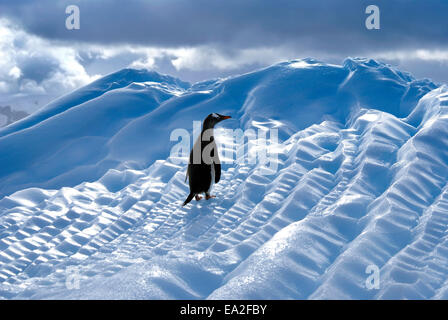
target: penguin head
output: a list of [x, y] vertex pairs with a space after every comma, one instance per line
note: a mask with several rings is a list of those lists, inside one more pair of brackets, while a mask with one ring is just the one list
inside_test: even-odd
[[226, 116], [216, 113], [211, 113], [205, 118], [203, 127], [206, 128], [213, 128], [215, 125], [223, 120], [231, 118], [230, 116]]

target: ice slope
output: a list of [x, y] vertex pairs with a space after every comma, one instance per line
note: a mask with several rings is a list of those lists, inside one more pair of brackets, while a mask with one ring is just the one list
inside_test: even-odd
[[[0, 132], [1, 164], [10, 168], [1, 173], [1, 189], [5, 196], [0, 201], [0, 298], [139, 299], [191, 298], [196, 299], [317, 299], [448, 298], [448, 147], [448, 89], [425, 80], [418, 80], [389, 66], [367, 59], [347, 59], [342, 66], [329, 65], [311, 59], [286, 62], [242, 76], [190, 85], [166, 77], [155, 81], [127, 78], [127, 86], [108, 89], [90, 100], [77, 93], [83, 103], [75, 105], [67, 95], [62, 110], [55, 104], [41, 115]], [[237, 128], [278, 128], [282, 139], [275, 149], [279, 152], [278, 171], [268, 176], [262, 164], [226, 164], [221, 182], [213, 188], [217, 198], [180, 207], [189, 190], [184, 181], [186, 165], [177, 165], [169, 155], [169, 133], [175, 128], [191, 129], [191, 120], [199, 120], [212, 111], [228, 113], [239, 120], [222, 125]], [[380, 269], [380, 287], [368, 290], [366, 268], [373, 265]], [[244, 155], [252, 151], [247, 142], [243, 147]], [[28, 157], [22, 164], [21, 149]]]
[[110, 140], [133, 120], [149, 113], [155, 109], [163, 102], [183, 93], [190, 85], [174, 78], [142, 70], [124, 69], [96, 81], [91, 84], [55, 101], [26, 118], [0, 130], [0, 182], [0, 197], [28, 186], [59, 188], [66, 185], [75, 185], [84, 181], [99, 178], [108, 169], [120, 164], [116, 159], [108, 157]]
[[282, 124], [280, 137], [285, 139], [297, 131], [329, 118], [344, 123], [352, 109], [359, 107], [388, 111], [397, 116], [406, 116], [415, 105], [419, 97], [435, 87], [431, 82], [413, 80], [411, 76], [370, 60], [348, 59], [343, 66], [326, 65], [310, 59], [293, 62], [281, 63], [265, 69], [237, 77], [197, 84], [192, 87], [178, 80], [152, 72], [126, 69], [99, 80], [47, 106], [39, 112], [0, 131], [0, 175], [0, 198], [26, 187], [60, 188], [64, 186], [74, 186], [84, 181], [95, 181], [112, 168], [144, 169], [158, 159], [166, 159], [172, 146], [169, 142], [171, 132], [177, 128], [191, 129], [193, 120], [201, 120], [213, 110], [228, 113], [239, 120], [225, 126], [248, 128], [252, 121], [281, 120]]

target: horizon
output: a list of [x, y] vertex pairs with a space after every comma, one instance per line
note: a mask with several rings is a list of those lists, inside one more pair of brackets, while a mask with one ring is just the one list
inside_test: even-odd
[[[0, 109], [10, 107], [15, 120], [8, 119], [9, 124], [22, 119], [32, 114], [37, 111], [44, 109], [49, 105], [56, 102], [60, 99], [70, 95], [97, 81], [125, 70], [130, 70], [154, 72], [163, 76], [168, 76], [183, 82], [188, 83], [190, 87], [202, 82], [217, 80], [225, 80], [234, 78], [266, 69], [284, 63], [290, 63], [296, 61], [305, 61], [310, 59], [325, 65], [335, 65], [343, 67], [346, 60], [350, 59], [373, 60], [378, 63], [394, 69], [411, 76], [416, 80], [427, 80], [437, 85], [437, 86], [448, 85], [448, 82], [440, 82], [430, 78], [431, 77], [416, 77], [413, 73], [395, 66], [380, 59], [376, 59], [367, 57], [349, 57], [344, 58], [340, 63], [330, 63], [313, 57], [299, 58], [295, 58], [276, 62], [269, 65], [259, 67], [239, 73], [231, 74], [226, 76], [209, 78], [196, 81], [197, 82], [191, 82], [185, 79], [180, 78], [179, 76], [161, 72], [159, 70], [142, 67], [142, 68], [128, 66], [115, 70], [96, 78], [85, 84], [67, 92], [61, 93], [61, 95], [53, 97], [47, 102], [32, 112], [28, 113], [21, 108], [15, 108], [8, 104], [4, 105], [0, 105]], [[2, 128], [0, 124], [0, 129]]]
[[252, 69], [245, 72], [231, 74], [227, 76], [221, 76], [209, 78], [205, 78], [197, 81], [190, 81], [170, 73], [166, 73], [156, 70], [158, 69], [132, 67], [130, 66], [125, 67], [115, 70], [103, 75], [100, 78], [93, 80], [85, 85], [88, 85], [95, 81], [127, 69], [132, 70], [145, 70], [151, 72], [155, 72], [161, 75], [169, 76], [188, 83], [192, 85], [203, 82], [213, 80], [223, 80], [236, 77], [243, 75], [248, 74], [272, 67], [273, 66], [284, 63], [289, 63], [295, 61], [304, 61], [310, 59], [317, 61], [318, 63], [322, 63], [326, 65], [332, 65], [343, 66], [346, 59], [363, 59], [372, 60], [376, 61], [376, 62], [395, 69], [401, 72], [409, 74], [417, 80], [429, 80], [437, 84], [441, 85], [445, 84], [448, 85], [448, 81], [439, 81], [435, 80], [430, 77], [418, 77], [410, 71], [396, 66], [381, 59], [377, 59], [364, 56], [347, 56], [340, 62], [328, 62], [314, 57], [294, 58], [285, 60], [281, 60], [265, 66], [256, 67]]

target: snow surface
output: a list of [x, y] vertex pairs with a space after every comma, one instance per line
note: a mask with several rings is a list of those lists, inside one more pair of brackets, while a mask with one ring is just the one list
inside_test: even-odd
[[[391, 299], [448, 299], [448, 89], [426, 80], [416, 80], [410, 75], [373, 60], [348, 58], [342, 66], [330, 65], [311, 59], [289, 61], [237, 77], [207, 81], [192, 85], [154, 72], [126, 69], [105, 77], [50, 104], [29, 117], [0, 130], [0, 297], [7, 299], [167, 299]], [[221, 123], [224, 128], [279, 129], [280, 145], [269, 147], [278, 151], [278, 171], [268, 175], [264, 164], [224, 164], [221, 180], [214, 188], [215, 199], [180, 206], [188, 193], [188, 185], [184, 182], [186, 166], [170, 156], [170, 133], [178, 127], [192, 131], [192, 120], [200, 121], [212, 112], [231, 115], [233, 119]], [[366, 268], [373, 265], [380, 269], [380, 288], [368, 289]], [[245, 155], [252, 151], [245, 143], [242, 147]], [[231, 145], [228, 136], [216, 136]]]

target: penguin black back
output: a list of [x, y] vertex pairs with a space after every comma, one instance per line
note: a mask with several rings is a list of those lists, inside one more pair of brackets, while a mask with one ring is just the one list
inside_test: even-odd
[[187, 176], [189, 180], [190, 193], [183, 204], [183, 207], [190, 202], [195, 197], [197, 201], [202, 198], [198, 195], [204, 192], [207, 200], [213, 197], [210, 193], [213, 184], [219, 182], [221, 173], [221, 166], [218, 154], [217, 146], [214, 139], [213, 133], [213, 129], [216, 124], [223, 120], [231, 118], [230, 116], [226, 116], [216, 113], [212, 113], [205, 118], [201, 133], [198, 137], [190, 153], [189, 162], [187, 172]]

